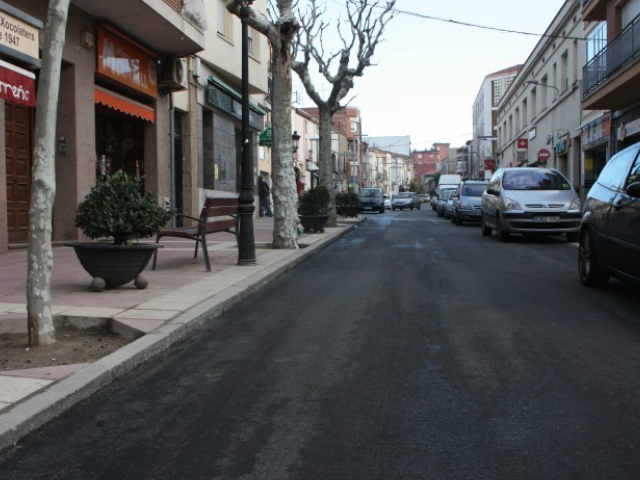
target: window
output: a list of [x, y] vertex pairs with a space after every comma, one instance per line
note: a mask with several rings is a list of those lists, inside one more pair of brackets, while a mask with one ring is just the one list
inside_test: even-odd
[[528, 107], [528, 103], [527, 98], [523, 99], [522, 108], [522, 119], [523, 127], [526, 127], [528, 124], [528, 111], [527, 113]]
[[351, 133], [357, 133], [358, 131], [358, 123], [357, 119], [351, 119], [350, 123]]
[[606, 47], [607, 43], [607, 25], [606, 21], [603, 21], [591, 31], [587, 37], [586, 45], [587, 53], [586, 51], [587, 56], [586, 61], [587, 63], [593, 59], [596, 55]]
[[222, 36], [226, 36], [226, 17], [228, 13], [226, 9], [224, 0], [217, 0], [217, 33]]
[[560, 90], [564, 90], [568, 89], [569, 85], [568, 72], [568, 52], [566, 51], [561, 55], [560, 74]]
[[505, 78], [505, 91], [507, 91], [513, 82], [515, 77], [511, 76], [513, 77], [509, 77]]
[[516, 133], [520, 131], [521, 127], [520, 126], [520, 109], [518, 108], [516, 108], [515, 113], [515, 131]]
[[619, 191], [627, 178], [631, 163], [637, 158], [638, 148], [631, 148], [622, 151], [614, 156], [606, 165], [597, 180], [598, 183], [608, 188]]
[[492, 106], [495, 107], [499, 104], [502, 94], [502, 81], [500, 80], [493, 80], [492, 83]]
[[534, 87], [531, 92], [531, 117], [532, 119], [536, 118], [537, 114], [537, 91]]
[[254, 49], [254, 31], [251, 27], [247, 29], [248, 50], [248, 52], [249, 56], [253, 56], [255, 52]]

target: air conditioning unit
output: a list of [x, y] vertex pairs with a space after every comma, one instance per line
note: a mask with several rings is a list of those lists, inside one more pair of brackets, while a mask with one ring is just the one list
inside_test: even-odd
[[160, 86], [175, 91], [188, 89], [188, 69], [187, 58], [167, 57], [163, 59], [161, 67]]

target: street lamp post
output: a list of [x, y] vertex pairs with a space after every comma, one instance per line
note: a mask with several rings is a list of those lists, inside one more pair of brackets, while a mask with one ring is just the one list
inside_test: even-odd
[[239, 215], [238, 236], [238, 265], [255, 265], [256, 261], [253, 223], [254, 205], [253, 188], [252, 144], [249, 123], [249, 50], [248, 27], [247, 21], [250, 15], [250, 10], [249, 6], [253, 0], [246, 0], [241, 7], [242, 37], [242, 151], [241, 174], [241, 189], [238, 210]]

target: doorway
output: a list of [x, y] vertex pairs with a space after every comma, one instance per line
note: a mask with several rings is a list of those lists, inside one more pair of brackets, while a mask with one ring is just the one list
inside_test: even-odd
[[8, 243], [11, 244], [28, 242], [29, 226], [29, 214], [31, 191], [31, 177], [33, 142], [33, 108], [5, 102], [6, 171], [7, 212], [8, 226]]

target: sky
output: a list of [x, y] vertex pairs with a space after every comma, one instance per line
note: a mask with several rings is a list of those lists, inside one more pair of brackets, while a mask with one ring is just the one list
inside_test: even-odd
[[[452, 147], [461, 146], [472, 137], [472, 107], [486, 75], [525, 62], [563, 4], [565, 0], [537, 0], [533, 3], [516, 0], [397, 0], [395, 8], [400, 12], [387, 26], [382, 43], [377, 46], [372, 67], [366, 67], [363, 77], [356, 78], [349, 105], [360, 109], [364, 134], [371, 136], [411, 136], [411, 149], [430, 149], [435, 142], [450, 143]], [[293, 89], [302, 93], [301, 107], [315, 106], [312, 101], [304, 97], [302, 84], [294, 77]], [[532, 33], [529, 35], [503, 32], [453, 23], [448, 20], [487, 27]], [[346, 0], [325, 0], [328, 8], [339, 8]]]

